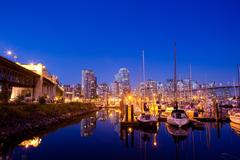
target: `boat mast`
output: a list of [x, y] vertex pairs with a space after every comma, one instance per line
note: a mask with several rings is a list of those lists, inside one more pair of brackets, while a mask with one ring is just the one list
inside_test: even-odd
[[146, 84], [145, 80], [146, 82], [145, 71], [145, 61], [144, 48], [142, 51], [142, 76], [144, 77], [142, 77], [144, 84], [144, 102], [145, 104], [146, 92], [146, 86], [145, 82]]
[[176, 106], [173, 106], [177, 109], [178, 108], [177, 99], [177, 69], [176, 66], [177, 68], [176, 64], [177, 66], [176, 61], [176, 42], [174, 42], [174, 105]]
[[192, 68], [190, 63], [190, 65], [189, 68], [190, 66], [189, 71], [189, 99], [191, 102], [192, 98]]
[[239, 91], [238, 95], [240, 98], [240, 67], [238, 63], [237, 67], [238, 77], [238, 87], [237, 85], [238, 89], [238, 93]]
[[234, 90], [234, 94], [235, 98], [237, 98], [237, 94], [236, 85], [235, 78], [233, 76], [233, 80]]

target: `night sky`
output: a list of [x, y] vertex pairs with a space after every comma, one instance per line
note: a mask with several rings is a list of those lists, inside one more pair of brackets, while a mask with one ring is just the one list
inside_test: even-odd
[[0, 50], [1, 54], [8, 49], [13, 50], [19, 57], [18, 61], [26, 63], [35, 62], [40, 62], [45, 64], [50, 72], [59, 76], [61, 82], [65, 84], [73, 84], [81, 82], [81, 70], [85, 68], [89, 68], [94, 70], [97, 76], [99, 82], [105, 82], [109, 83], [114, 80], [114, 75], [120, 67], [127, 67], [130, 71], [132, 84], [136, 84], [140, 80], [141, 58], [141, 51], [144, 47], [145, 53], [147, 79], [153, 79], [159, 81], [164, 82], [173, 76], [173, 45], [176, 40], [177, 48], [178, 78], [187, 78], [189, 70], [189, 64], [192, 64], [193, 79], [202, 82], [210, 81], [223, 82], [232, 81], [237, 78], [237, 63], [240, 63], [240, 1], [238, 0], [164, 0], [108, 0], [67, 0], [63, 1], [59, 0], [54, 1], [48, 0], [33, 0], [29, 1], [21, 0], [0, 0]]

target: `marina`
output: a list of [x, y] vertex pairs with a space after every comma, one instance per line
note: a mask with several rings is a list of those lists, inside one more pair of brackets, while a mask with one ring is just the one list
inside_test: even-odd
[[[240, 142], [240, 125], [230, 122], [203, 122], [203, 128], [199, 129], [190, 127], [184, 128], [173, 127], [166, 123], [167, 122], [158, 121], [156, 128], [148, 129], [137, 126], [122, 126], [121, 121], [121, 113], [120, 109], [103, 109], [93, 114], [90, 114], [78, 122], [69, 125], [40, 135], [32, 135], [32, 138], [19, 140], [18, 143], [10, 141], [1, 145], [1, 150], [0, 155], [2, 159], [34, 159], [38, 158], [43, 159], [77, 159], [81, 158], [86, 159], [137, 159], [141, 160], [152, 159], [210, 159], [216, 160], [221, 159], [237, 159], [240, 155], [238, 146]], [[95, 154], [91, 154], [93, 150]]]
[[240, 160], [240, 44], [240, 0], [203, 0], [199, 1], [189, 0], [155, 0], [151, 1], [143, 0], [123, 0], [119, 1], [107, 0], [49, 0], [39, 1], [2, 1], [0, 7], [0, 18], [3, 23], [0, 28], [0, 160], [160, 160]]

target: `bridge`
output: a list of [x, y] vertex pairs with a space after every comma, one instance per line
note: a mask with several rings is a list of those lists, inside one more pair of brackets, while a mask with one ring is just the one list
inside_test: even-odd
[[[192, 90], [192, 94], [196, 96], [206, 96], [206, 94], [209, 95], [219, 97], [226, 97], [224, 98], [231, 97], [236, 97], [240, 96], [240, 85], [224, 85], [220, 86], [212, 86], [204, 87]], [[189, 97], [191, 91], [188, 89], [186, 90], [182, 90], [178, 91], [179, 94], [184, 97]]]
[[206, 90], [210, 90], [223, 89], [234, 89], [232, 88], [240, 89], [240, 85], [229, 85], [225, 86], [218, 86], [208, 87], [204, 87], [199, 89], [195, 89], [192, 91]]
[[46, 67], [42, 64], [22, 64], [13, 62], [1, 56], [0, 57], [0, 102], [6, 103], [10, 100], [14, 100], [15, 99], [19, 96], [25, 96], [32, 100], [38, 100], [39, 97], [43, 96], [47, 96], [50, 100], [54, 100], [57, 97], [61, 97], [63, 94], [63, 89], [60, 85], [56, 76], [50, 75], [47, 71]]

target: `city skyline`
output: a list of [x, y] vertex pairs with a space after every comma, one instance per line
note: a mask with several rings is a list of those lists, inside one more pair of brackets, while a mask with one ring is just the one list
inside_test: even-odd
[[239, 145], [240, 141], [240, 7], [240, 0], [108, 0], [7, 0], [0, 3], [0, 121], [0, 160], [67, 159], [102, 160], [146, 160], [169, 159], [199, 160], [240, 159]]
[[[2, 55], [5, 50], [11, 49], [18, 56], [18, 60], [25, 63], [38, 62], [42, 63], [47, 66], [50, 72], [56, 74], [60, 79], [63, 84], [75, 84], [81, 82], [81, 69], [88, 68], [94, 70], [99, 82], [105, 82], [109, 84], [114, 80], [113, 75], [117, 72], [119, 68], [125, 67], [129, 69], [131, 76], [131, 83], [134, 88], [139, 82], [141, 71], [141, 49], [145, 50], [146, 78], [162, 82], [173, 77], [173, 44], [175, 40], [177, 44], [177, 57], [178, 79], [183, 79], [189, 76], [189, 65], [192, 64], [192, 79], [202, 82], [232, 82], [234, 78], [237, 81], [237, 71], [236, 66], [239, 62], [240, 52], [238, 45], [240, 34], [239, 30], [240, 24], [238, 18], [240, 14], [238, 10], [240, 4], [236, 1], [230, 1], [227, 3], [220, 1], [217, 3], [205, 1], [200, 3], [196, 3], [192, 1], [185, 1], [181, 3], [174, 1], [169, 2], [157, 1], [153, 1], [150, 3], [143, 1], [136, 2], [132, 1], [122, 1], [117, 3], [109, 1], [91, 3], [89, 2], [76, 2], [68, 3], [60, 2], [56, 3], [52, 2], [47, 3], [43, 1], [40, 3], [34, 4], [31, 2], [24, 4], [17, 2], [13, 4], [9, 2], [3, 2], [0, 8], [3, 13], [1, 17], [5, 24], [0, 26], [0, 50]], [[106, 10], [101, 10], [102, 6]], [[19, 26], [16, 31], [15, 26]], [[12, 10], [16, 12], [8, 12]], [[43, 14], [41, 10], [45, 11]]]

